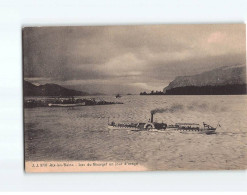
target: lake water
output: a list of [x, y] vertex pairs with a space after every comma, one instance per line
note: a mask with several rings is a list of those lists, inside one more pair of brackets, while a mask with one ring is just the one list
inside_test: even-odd
[[[25, 157], [27, 161], [35, 161], [84, 160], [89, 161], [93, 160], [102, 161], [128, 161], [137, 162], [145, 166], [150, 170], [163, 170], [234, 169], [245, 169], [247, 160], [247, 95], [235, 96], [150, 96], [128, 95], [116, 100], [113, 96], [102, 96], [101, 98], [107, 101], [119, 101], [125, 104], [121, 104], [100, 106], [91, 106], [67, 108], [52, 108], [48, 107], [24, 109], [25, 119]], [[108, 118], [117, 122], [125, 121], [134, 122], [146, 122], [150, 117], [150, 110], [157, 108], [168, 108], [177, 104], [182, 109], [174, 110], [164, 113], [158, 113], [154, 115], [154, 121], [163, 122], [170, 124], [181, 122], [187, 122], [200, 123], [205, 122], [213, 126], [221, 125], [217, 130], [217, 134], [208, 135], [191, 132], [150, 132], [144, 131], [140, 132], [136, 132], [124, 130], [108, 130], [107, 126]]]

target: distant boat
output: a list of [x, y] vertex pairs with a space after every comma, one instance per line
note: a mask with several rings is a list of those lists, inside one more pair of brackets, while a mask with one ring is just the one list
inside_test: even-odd
[[119, 94], [118, 94], [114, 97], [119, 98], [123, 97]]
[[86, 105], [84, 101], [83, 103], [69, 104], [57, 104], [49, 103], [48, 106], [51, 107], [72, 107], [81, 106], [85, 106]]

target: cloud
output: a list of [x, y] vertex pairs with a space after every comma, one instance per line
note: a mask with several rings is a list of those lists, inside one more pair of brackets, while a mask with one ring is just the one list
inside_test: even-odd
[[212, 32], [209, 36], [207, 41], [209, 42], [207, 43], [216, 43], [223, 42], [225, 40], [226, 36], [224, 33], [220, 32], [214, 32], [213, 34]]
[[79, 87], [79, 82], [76, 86], [72, 81], [79, 81], [84, 87], [96, 85], [96, 82], [92, 83], [91, 81], [97, 81], [98, 87], [100, 82], [104, 83], [103, 87], [109, 91], [114, 81], [114, 86], [125, 86], [126, 90], [128, 86], [137, 87], [136, 92], [142, 88], [148, 89], [151, 87], [159, 86], [162, 91], [162, 85], [168, 83], [177, 76], [182, 75], [189, 75], [226, 65], [245, 64], [245, 25], [239, 24], [226, 24], [218, 25], [162, 25], [130, 26], [74, 27], [38, 27], [25, 28], [23, 31], [24, 73], [24, 78], [43, 78], [43, 83], [49, 81], [64, 84], [70, 83], [72, 87]]

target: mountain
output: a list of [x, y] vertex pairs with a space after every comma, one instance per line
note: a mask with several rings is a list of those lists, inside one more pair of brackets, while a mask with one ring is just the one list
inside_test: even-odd
[[246, 94], [246, 65], [236, 65], [234, 66], [225, 66], [209, 71], [194, 75], [190, 76], [180, 76], [175, 78], [168, 86], [163, 89], [163, 93], [167, 95], [210, 95], [233, 94]]
[[65, 88], [59, 85], [55, 84], [48, 84], [36, 86], [29, 82], [24, 80], [23, 86], [24, 96], [80, 96], [89, 95], [88, 93]]

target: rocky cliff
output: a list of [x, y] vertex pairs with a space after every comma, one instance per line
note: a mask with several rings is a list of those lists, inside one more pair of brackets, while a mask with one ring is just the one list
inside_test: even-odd
[[180, 76], [175, 78], [168, 86], [164, 88], [163, 93], [169, 95], [185, 95], [194, 94], [192, 95], [201, 94], [205, 95], [207, 94], [211, 95], [224, 94], [246, 94], [246, 65], [236, 65], [234, 66], [224, 66], [213, 70], [190, 76]]

